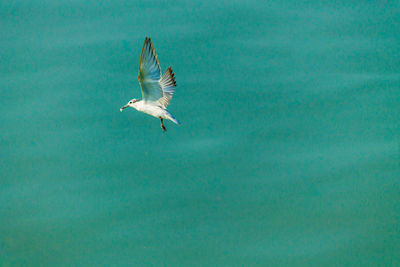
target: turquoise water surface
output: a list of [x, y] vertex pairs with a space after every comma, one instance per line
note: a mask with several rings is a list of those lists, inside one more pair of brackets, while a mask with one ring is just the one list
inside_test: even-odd
[[[398, 1], [160, 1], [6, 0], [0, 2], [0, 266], [400, 266], [400, 126], [400, 5]], [[140, 53], [145, 36], [152, 37], [163, 71], [171, 65], [175, 71], [178, 86], [169, 109], [182, 123], [181, 127], [166, 121], [167, 133], [161, 132], [159, 120], [131, 109], [120, 113], [119, 108], [133, 98], [141, 98], [137, 77]]]

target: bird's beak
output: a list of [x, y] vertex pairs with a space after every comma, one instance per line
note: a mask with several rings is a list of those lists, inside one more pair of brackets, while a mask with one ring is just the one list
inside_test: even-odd
[[120, 108], [121, 113], [123, 110], [124, 109], [130, 106], [127, 105], [129, 104], [125, 105], [124, 106]]

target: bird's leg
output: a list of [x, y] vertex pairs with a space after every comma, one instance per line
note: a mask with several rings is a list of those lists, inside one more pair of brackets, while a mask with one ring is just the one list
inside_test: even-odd
[[161, 118], [160, 117], [161, 123], [161, 127], [164, 132], [167, 131], [163, 123], [163, 119]]

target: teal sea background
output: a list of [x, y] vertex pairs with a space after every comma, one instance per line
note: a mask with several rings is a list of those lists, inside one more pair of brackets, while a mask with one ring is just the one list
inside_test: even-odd
[[[0, 266], [400, 266], [400, 148], [399, 144], [400, 88], [400, 3], [396, 1], [192, 1], [4, 0], [0, 5]], [[170, 65], [175, 72], [178, 86], [169, 109], [182, 123], [181, 127], [166, 121], [167, 133], [161, 132], [159, 120], [131, 109], [120, 113], [119, 108], [133, 98], [141, 98], [137, 77], [140, 52], [146, 35], [153, 39], [163, 71]]]

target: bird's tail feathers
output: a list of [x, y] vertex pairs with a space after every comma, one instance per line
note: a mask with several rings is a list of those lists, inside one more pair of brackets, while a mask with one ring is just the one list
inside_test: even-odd
[[180, 125], [181, 125], [181, 122], [176, 119], [172, 114], [169, 114], [169, 119], [175, 123], [175, 124]]

